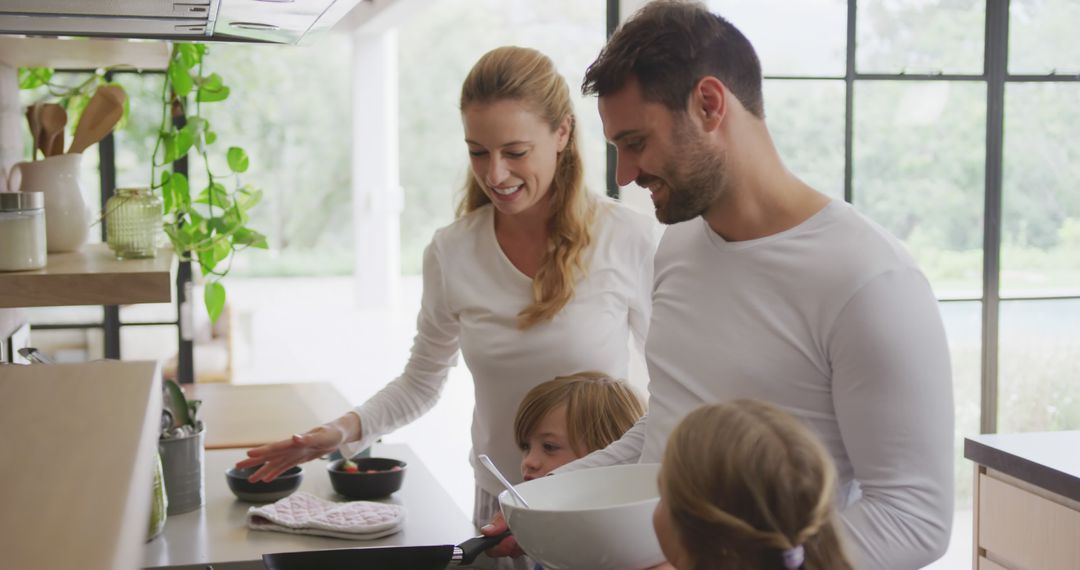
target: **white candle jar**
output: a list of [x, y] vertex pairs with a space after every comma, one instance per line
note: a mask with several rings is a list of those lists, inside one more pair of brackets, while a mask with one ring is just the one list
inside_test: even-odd
[[46, 264], [46, 232], [44, 206], [44, 192], [0, 192], [0, 271], [20, 271], [44, 268]]

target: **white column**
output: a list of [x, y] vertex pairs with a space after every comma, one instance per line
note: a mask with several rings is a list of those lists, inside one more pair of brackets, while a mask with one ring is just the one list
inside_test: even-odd
[[[23, 133], [29, 129], [25, 125], [24, 113], [20, 105], [17, 69], [0, 62], [0, 173], [4, 174], [1, 178], [5, 178], [12, 165], [23, 160]], [[6, 180], [0, 180], [0, 191], [7, 191]]]
[[353, 106], [352, 157], [353, 218], [355, 257], [354, 279], [357, 307], [363, 309], [396, 306], [399, 287], [400, 263], [399, 225], [403, 199], [399, 179], [398, 120], [397, 33], [394, 29], [373, 32], [357, 32], [353, 34], [352, 91]]

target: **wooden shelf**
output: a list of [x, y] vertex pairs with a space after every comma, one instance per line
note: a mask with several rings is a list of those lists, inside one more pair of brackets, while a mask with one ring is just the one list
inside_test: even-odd
[[174, 256], [171, 249], [163, 248], [153, 259], [117, 260], [105, 244], [86, 244], [80, 251], [49, 255], [46, 269], [17, 272], [0, 272], [0, 307], [29, 307], [85, 305], [118, 305], [144, 303], [170, 302], [173, 278]]
[[170, 45], [161, 41], [134, 41], [111, 39], [66, 39], [44, 38], [0, 37], [0, 62], [13, 67], [50, 67], [58, 69], [86, 69], [91, 70], [103, 67], [123, 65], [143, 70], [164, 70], [169, 62]]

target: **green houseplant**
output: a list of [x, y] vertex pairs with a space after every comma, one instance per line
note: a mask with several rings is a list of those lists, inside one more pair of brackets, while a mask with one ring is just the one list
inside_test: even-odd
[[[204, 288], [205, 305], [211, 320], [216, 322], [224, 306], [226, 295], [221, 279], [229, 273], [234, 253], [250, 247], [267, 249], [266, 237], [248, 226], [250, 210], [261, 200], [263, 192], [241, 181], [241, 174], [249, 169], [249, 157], [241, 147], [230, 146], [224, 154], [226, 170], [212, 168], [211, 149], [218, 139], [203, 111], [203, 105], [223, 101], [229, 96], [229, 90], [218, 73], [204, 73], [204, 62], [209, 48], [203, 44], [178, 43], [173, 46], [165, 76], [161, 99], [162, 107], [161, 122], [151, 162], [151, 189], [162, 196], [165, 216], [164, 231], [181, 259], [197, 262], [206, 281]], [[206, 183], [197, 193], [193, 193], [189, 178], [173, 169], [173, 164], [193, 152], [201, 158]]]
[[[229, 273], [234, 253], [250, 247], [267, 249], [266, 237], [249, 226], [251, 209], [262, 199], [262, 191], [242, 182], [241, 177], [249, 168], [249, 158], [242, 147], [230, 146], [223, 153], [215, 154], [217, 138], [210, 121], [203, 113], [203, 105], [217, 103], [228, 98], [229, 90], [218, 73], [203, 71], [209, 49], [205, 44], [177, 43], [172, 47], [160, 98], [161, 115], [150, 166], [150, 189], [162, 197], [164, 209], [163, 230], [181, 260], [197, 262], [205, 279], [204, 296], [206, 308], [212, 322], [216, 322], [225, 304], [226, 292], [221, 280]], [[17, 71], [21, 89], [45, 90], [45, 97], [58, 101], [76, 120], [97, 87], [109, 83], [107, 76], [118, 67], [108, 67], [96, 71], [75, 85], [67, 85], [55, 80], [54, 71], [48, 68], [22, 68]], [[174, 170], [174, 164], [192, 154], [199, 156], [206, 184], [194, 192], [189, 177]], [[124, 118], [128, 116], [129, 99], [125, 104]], [[225, 165], [211, 166], [223, 160]]]

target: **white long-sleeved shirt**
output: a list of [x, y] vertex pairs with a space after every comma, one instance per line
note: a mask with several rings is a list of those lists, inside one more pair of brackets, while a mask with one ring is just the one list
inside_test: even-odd
[[641, 348], [651, 314], [652, 258], [655, 251], [651, 219], [611, 200], [601, 199], [593, 233], [593, 241], [586, 255], [586, 273], [576, 286], [572, 300], [551, 320], [520, 331], [516, 315], [532, 301], [532, 280], [511, 263], [495, 239], [493, 206], [483, 206], [438, 231], [424, 252], [422, 301], [411, 356], [402, 375], [354, 410], [361, 419], [363, 439], [349, 446], [351, 453], [365, 448], [378, 437], [407, 424], [428, 411], [438, 400], [450, 367], [456, 364], [459, 347], [474, 380], [475, 394], [470, 461], [479, 487], [495, 495], [503, 488], [474, 458], [485, 453], [512, 482], [520, 482], [521, 453], [513, 437], [513, 420], [518, 405], [529, 389], [554, 377], [592, 369], [625, 378], [628, 369], [630, 334]]
[[659, 462], [669, 433], [687, 413], [702, 404], [754, 397], [777, 404], [809, 425], [830, 451], [838, 471], [840, 512], [857, 568], [918, 568], [939, 557], [948, 543], [953, 509], [953, 403], [950, 362], [944, 330], [932, 288], [898, 240], [843, 202], [834, 202], [798, 226], [774, 235], [750, 241], [726, 242], [700, 218], [667, 228], [656, 255], [653, 315], [646, 350], [650, 379], [648, 415], [618, 442], [562, 469], [566, 470], [630, 461]]

